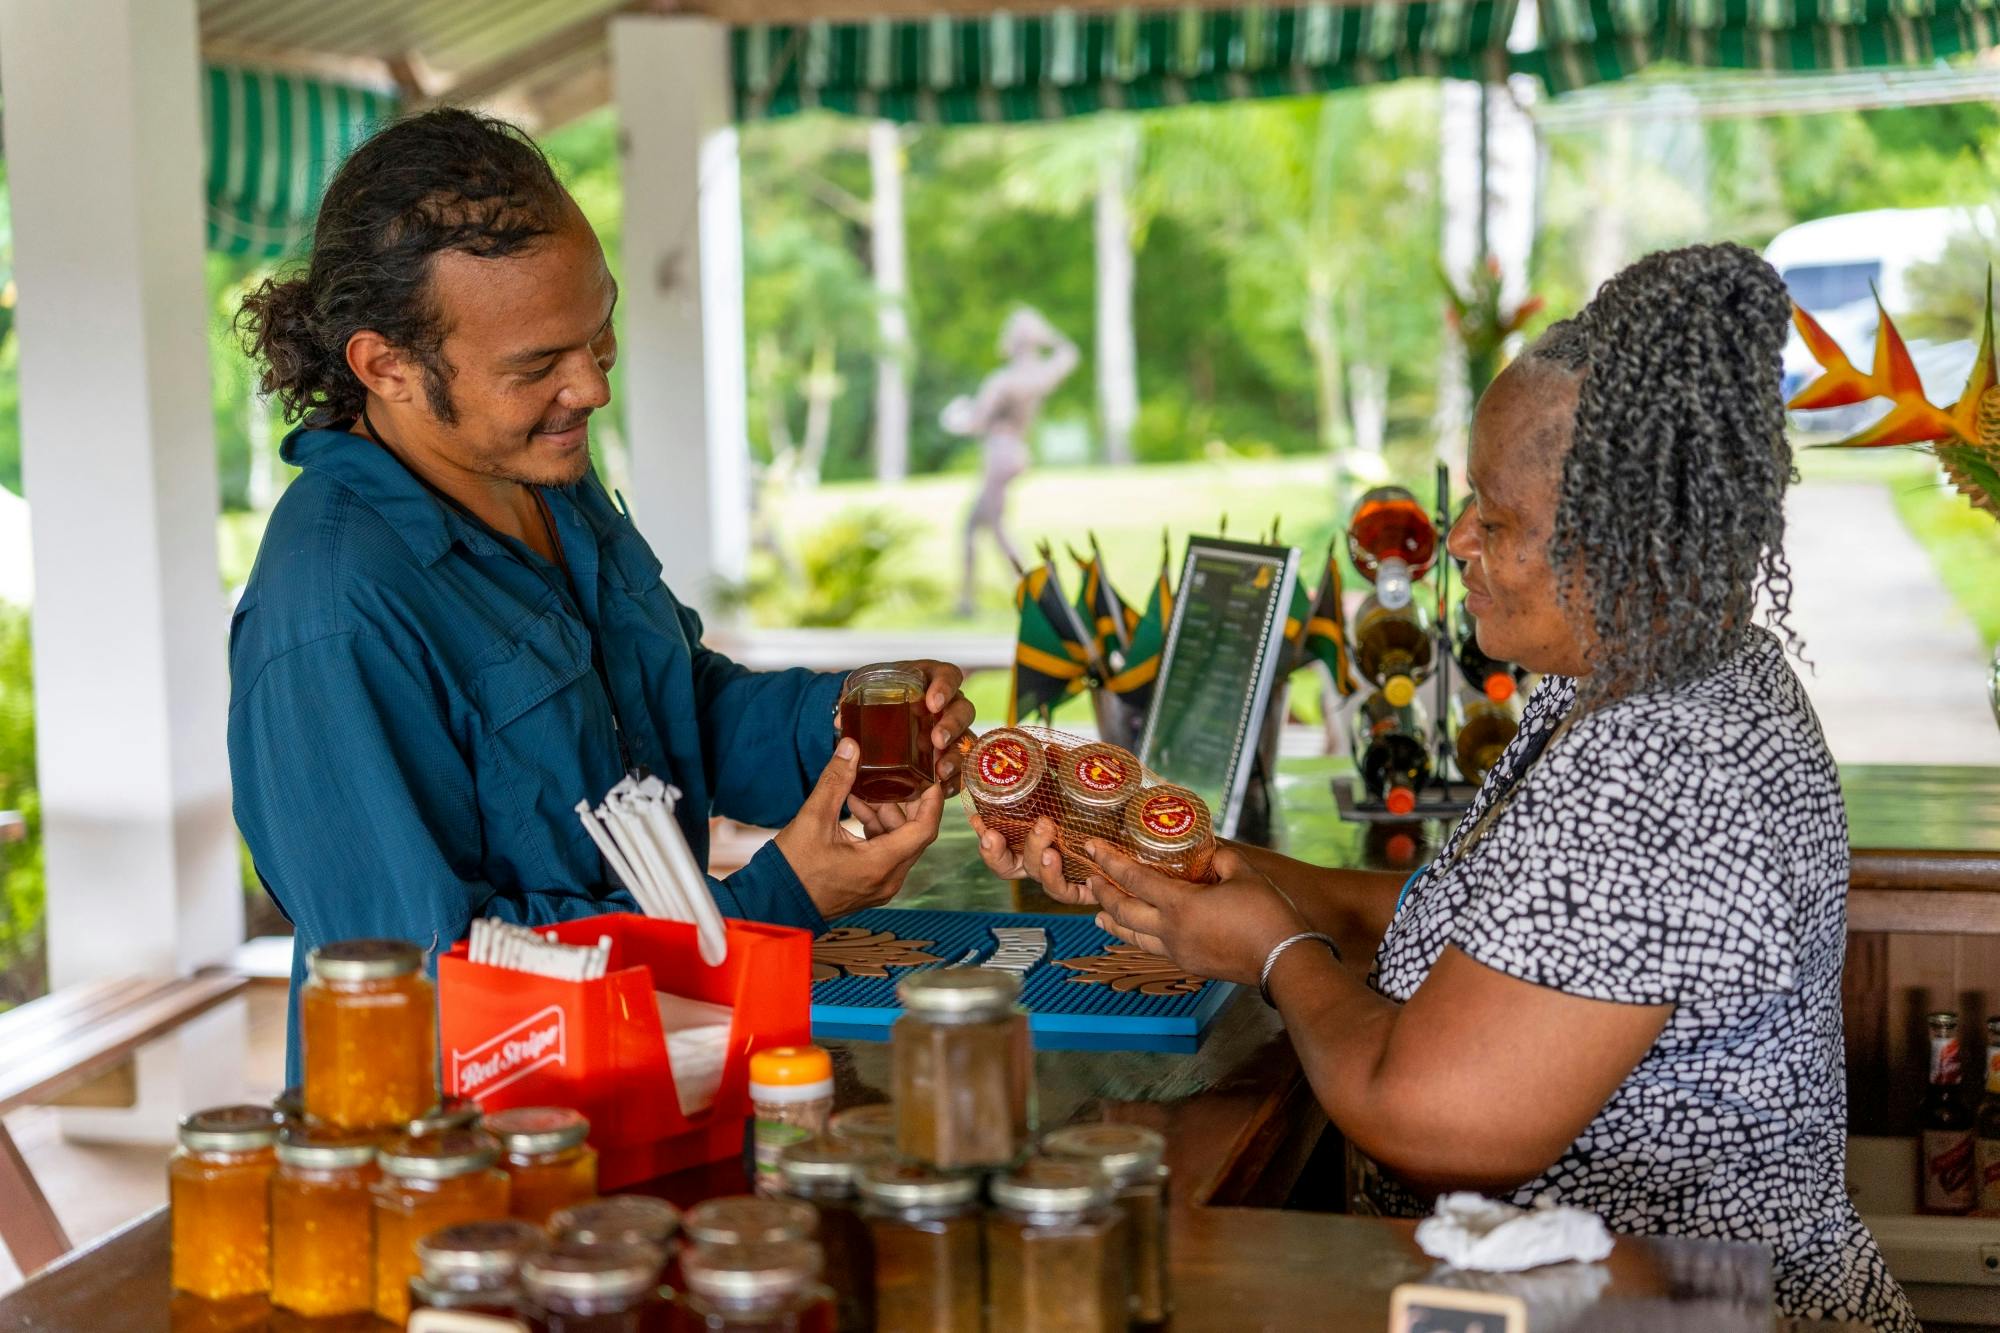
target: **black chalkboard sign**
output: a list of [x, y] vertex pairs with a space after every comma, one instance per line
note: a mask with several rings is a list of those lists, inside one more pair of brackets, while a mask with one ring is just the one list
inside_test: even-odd
[[1297, 579], [1299, 554], [1296, 548], [1247, 544], [1215, 538], [1193, 538], [1188, 545], [1152, 703], [1139, 751], [1142, 762], [1167, 780], [1192, 789], [1209, 804], [1218, 834], [1235, 835], [1272, 691], [1283, 667], [1285, 618]]

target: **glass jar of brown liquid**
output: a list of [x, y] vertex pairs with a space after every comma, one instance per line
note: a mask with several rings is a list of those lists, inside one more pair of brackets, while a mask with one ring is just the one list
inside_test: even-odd
[[655, 1298], [661, 1272], [656, 1250], [644, 1245], [591, 1245], [562, 1245], [527, 1256], [520, 1267], [527, 1319], [535, 1333], [664, 1333], [670, 1309]]
[[[410, 1280], [411, 1333], [416, 1333], [432, 1323], [471, 1333], [473, 1317], [488, 1322], [478, 1325], [479, 1333], [511, 1333], [524, 1328], [519, 1268], [525, 1258], [547, 1247], [547, 1237], [540, 1228], [519, 1220], [494, 1220], [449, 1225], [424, 1237], [416, 1246], [420, 1274]], [[460, 1317], [455, 1320], [425, 1320], [423, 1311], [446, 1312]]]
[[1112, 1188], [1094, 1166], [1073, 1160], [1036, 1158], [1017, 1171], [994, 1179], [990, 1187], [995, 1210], [986, 1217], [987, 1283], [993, 1327], [1025, 1333], [1117, 1333], [1127, 1327], [1129, 1316], [1128, 1247], [1121, 1214], [1113, 1201]]
[[1168, 1169], [1162, 1161], [1166, 1140], [1157, 1132], [1144, 1126], [1116, 1123], [1075, 1124], [1051, 1132], [1042, 1139], [1042, 1152], [1051, 1157], [1072, 1158], [1094, 1164], [1111, 1184], [1124, 1214], [1129, 1253], [1133, 1322], [1144, 1325], [1165, 1322], [1170, 1312], [1167, 1241]]
[[984, 1310], [983, 1250], [978, 1177], [970, 1174], [944, 1174], [916, 1164], [876, 1161], [863, 1169], [858, 1183], [874, 1249], [875, 1303], [881, 1328], [924, 1330], [928, 1333], [981, 1333]]
[[483, 1132], [460, 1130], [438, 1135], [397, 1138], [381, 1149], [378, 1160], [382, 1177], [373, 1188], [375, 1238], [375, 1314], [398, 1324], [408, 1315], [410, 1279], [421, 1272], [416, 1247], [425, 1236], [455, 1223], [500, 1219], [508, 1215], [509, 1178], [494, 1167], [500, 1152], [497, 1142]]
[[484, 1129], [500, 1141], [503, 1154], [501, 1165], [510, 1177], [510, 1209], [513, 1216], [541, 1225], [560, 1209], [594, 1198], [597, 1194], [597, 1153], [588, 1145], [589, 1121], [579, 1112], [566, 1108], [545, 1107], [504, 1109], [485, 1117]]
[[906, 975], [896, 989], [905, 1011], [893, 1026], [891, 1037], [899, 1152], [904, 1156], [940, 1168], [999, 1167], [1012, 1163], [1026, 1149], [1034, 1128], [1034, 1080], [1027, 1014], [1018, 1007], [1020, 980], [1009, 973], [979, 968], [949, 968]]
[[764, 1244], [812, 1239], [817, 1233], [818, 1215], [811, 1206], [794, 1199], [741, 1195], [708, 1200], [691, 1208], [684, 1217], [683, 1230], [689, 1244], [715, 1246]]
[[790, 1145], [781, 1151], [778, 1164], [782, 1188], [789, 1197], [811, 1204], [818, 1211], [818, 1236], [824, 1258], [827, 1283], [834, 1293], [838, 1328], [863, 1333], [876, 1327], [873, 1296], [874, 1255], [870, 1231], [860, 1212], [858, 1181], [862, 1169], [880, 1156], [878, 1148], [824, 1138]]
[[823, 1262], [819, 1246], [809, 1241], [793, 1240], [751, 1245], [699, 1245], [686, 1252], [682, 1262], [688, 1291], [674, 1310], [673, 1333], [833, 1333], [835, 1321], [832, 1293], [818, 1281]]
[[859, 746], [859, 767], [851, 794], [866, 802], [893, 802], [913, 799], [936, 782], [933, 736], [938, 717], [926, 706], [927, 681], [921, 670], [907, 665], [885, 665], [859, 669], [848, 677], [840, 704], [840, 731]]
[[277, 1113], [265, 1106], [218, 1107], [192, 1114], [179, 1122], [179, 1144], [169, 1163], [172, 1288], [210, 1301], [267, 1293], [270, 1280], [269, 1180], [276, 1164], [274, 1150], [280, 1123]]
[[277, 1166], [268, 1186], [271, 1223], [271, 1300], [274, 1305], [310, 1317], [362, 1314], [372, 1309], [372, 1187], [378, 1179], [376, 1142], [369, 1137], [287, 1124], [276, 1145]]
[[438, 1105], [435, 988], [423, 972], [424, 952], [415, 944], [398, 940], [351, 940], [328, 945], [308, 954], [309, 976], [300, 997], [304, 1111], [312, 1121], [347, 1130], [400, 1130]]

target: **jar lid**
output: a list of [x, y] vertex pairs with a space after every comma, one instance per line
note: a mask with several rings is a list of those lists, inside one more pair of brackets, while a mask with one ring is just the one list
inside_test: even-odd
[[430, 1233], [417, 1242], [415, 1250], [425, 1280], [448, 1288], [471, 1281], [496, 1282], [513, 1277], [525, 1257], [546, 1247], [548, 1239], [541, 1229], [523, 1220], [508, 1219], [476, 1221], [451, 1225]]
[[882, 664], [858, 669], [848, 674], [843, 687], [843, 697], [849, 697], [862, 690], [876, 690], [885, 687], [902, 687], [913, 691], [916, 699], [921, 699], [928, 682], [923, 672], [915, 666], [900, 664]]
[[1047, 770], [1047, 760], [1040, 743], [1025, 732], [1012, 728], [1003, 728], [985, 733], [972, 748], [962, 769], [962, 786], [979, 803], [989, 806], [1010, 807], [1026, 800], [1039, 786]]
[[681, 1227], [681, 1212], [667, 1201], [643, 1195], [620, 1195], [588, 1201], [561, 1209], [551, 1216], [548, 1229], [562, 1241], [585, 1245], [642, 1243], [665, 1249]]
[[480, 1131], [460, 1129], [436, 1134], [397, 1137], [380, 1148], [379, 1161], [383, 1172], [388, 1175], [427, 1180], [451, 1179], [490, 1168], [499, 1158], [499, 1145], [492, 1137]]
[[837, 1185], [851, 1191], [856, 1186], [861, 1169], [881, 1156], [881, 1145], [828, 1138], [819, 1138], [787, 1145], [781, 1150], [778, 1161], [780, 1174], [788, 1186], [818, 1191]]
[[821, 1246], [805, 1239], [753, 1244], [700, 1245], [682, 1256], [682, 1278], [695, 1293], [720, 1302], [747, 1302], [793, 1292], [816, 1281], [824, 1267]]
[[290, 1123], [304, 1123], [307, 1118], [305, 1114], [302, 1087], [295, 1085], [283, 1090], [271, 1103], [272, 1108], [281, 1118]]
[[971, 1203], [979, 1197], [980, 1181], [977, 1175], [942, 1173], [915, 1163], [877, 1160], [864, 1167], [858, 1181], [859, 1192], [867, 1201], [893, 1207], [950, 1207]]
[[829, 1052], [815, 1045], [769, 1047], [751, 1054], [749, 1076], [753, 1098], [776, 1101], [810, 1100], [831, 1095], [833, 1090], [833, 1069]]
[[197, 1111], [179, 1121], [179, 1142], [194, 1152], [248, 1152], [272, 1147], [276, 1142], [281, 1124], [280, 1115], [270, 1107], [250, 1105], [233, 1105]]
[[276, 1140], [276, 1156], [281, 1163], [306, 1169], [327, 1170], [353, 1169], [371, 1164], [377, 1156], [377, 1143], [373, 1138], [328, 1128], [308, 1127], [302, 1123], [287, 1122]]
[[1022, 985], [1014, 974], [989, 968], [954, 967], [917, 972], [906, 976], [897, 984], [896, 995], [907, 1011], [925, 1016], [982, 1017], [993, 1016], [1006, 1011], [1017, 1001]]
[[520, 1259], [520, 1281], [531, 1296], [542, 1297], [553, 1295], [576, 1299], [630, 1298], [641, 1295], [657, 1284], [663, 1260], [659, 1251], [649, 1246], [611, 1244], [589, 1245], [562, 1244], [553, 1248], [531, 1252]]
[[811, 1238], [817, 1230], [817, 1213], [810, 1205], [794, 1200], [741, 1195], [708, 1200], [688, 1210], [683, 1224], [686, 1235], [697, 1244], [713, 1246], [764, 1244]]
[[358, 939], [336, 942], [311, 951], [307, 959], [308, 969], [314, 977], [331, 981], [366, 981], [388, 979], [415, 973], [423, 967], [425, 951], [409, 941], [390, 939]]
[[409, 1122], [406, 1133], [411, 1136], [437, 1134], [452, 1130], [475, 1129], [480, 1126], [483, 1111], [476, 1101], [463, 1097], [446, 1097], [427, 1113]]
[[1184, 787], [1164, 784], [1146, 790], [1126, 807], [1124, 826], [1127, 837], [1143, 855], [1153, 857], [1173, 856], [1186, 853], [1209, 839], [1209, 820], [1205, 806], [1197, 795]]
[[497, 1111], [485, 1117], [483, 1129], [498, 1139], [506, 1153], [522, 1155], [537, 1155], [563, 1151], [585, 1143], [591, 1128], [586, 1117], [576, 1110], [556, 1107], [521, 1107]]
[[1073, 803], [1095, 810], [1115, 811], [1130, 800], [1139, 787], [1141, 771], [1136, 758], [1121, 747], [1103, 742], [1095, 742], [1067, 751], [1058, 774], [1064, 796]]
[[1014, 1172], [994, 1178], [990, 1187], [994, 1202], [1004, 1208], [1027, 1213], [1079, 1213], [1109, 1203], [1111, 1196], [1110, 1184], [1099, 1170], [1084, 1161], [1033, 1157]]
[[897, 1119], [895, 1106], [890, 1103], [878, 1103], [836, 1111], [829, 1120], [828, 1133], [833, 1139], [879, 1146], [893, 1146], [897, 1135]]
[[1092, 1123], [1067, 1126], [1048, 1133], [1041, 1141], [1043, 1153], [1055, 1156], [1091, 1160], [1111, 1179], [1120, 1183], [1151, 1174], [1158, 1168], [1165, 1150], [1165, 1138], [1156, 1131], [1144, 1126], [1121, 1123]]

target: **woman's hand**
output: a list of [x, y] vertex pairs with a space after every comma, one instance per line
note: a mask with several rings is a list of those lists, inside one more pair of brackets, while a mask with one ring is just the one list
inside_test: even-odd
[[1028, 879], [1037, 884], [1045, 894], [1059, 903], [1076, 904], [1093, 901], [1084, 884], [1064, 881], [1061, 854], [1055, 848], [1056, 827], [1053, 820], [1045, 816], [1037, 819], [1024, 838], [1021, 850], [1017, 852], [1010, 848], [1001, 832], [990, 827], [982, 817], [976, 814], [970, 820], [978, 837], [980, 853], [987, 867], [999, 878], [1010, 880]]
[[1096, 922], [1119, 938], [1166, 957], [1193, 975], [1256, 985], [1270, 949], [1284, 939], [1309, 928], [1295, 906], [1266, 876], [1251, 867], [1241, 854], [1227, 847], [1218, 848], [1212, 865], [1221, 882], [1204, 885], [1187, 883], [1141, 863], [1094, 839], [1083, 850], [1104, 872], [1090, 877], [1086, 888], [1102, 908]]

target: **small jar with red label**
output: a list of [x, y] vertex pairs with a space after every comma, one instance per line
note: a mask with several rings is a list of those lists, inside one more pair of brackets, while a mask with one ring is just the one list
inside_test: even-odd
[[1194, 882], [1208, 882], [1214, 850], [1213, 828], [1205, 805], [1194, 792], [1171, 784], [1147, 788], [1126, 806], [1123, 837], [1139, 859], [1177, 877]]
[[984, 734], [967, 757], [962, 776], [963, 788], [986, 823], [1004, 836], [1010, 848], [1019, 851], [1038, 813], [1045, 813], [1050, 806], [1046, 798], [1036, 800], [1047, 779], [1047, 762], [1040, 742], [1019, 729], [1002, 728]]
[[1142, 770], [1135, 757], [1123, 748], [1101, 741], [1066, 750], [1055, 773], [1064, 808], [1062, 831], [1065, 877], [1072, 882], [1084, 882], [1097, 868], [1080, 856], [1085, 841], [1093, 837], [1117, 840], [1127, 805], [1140, 790]]

